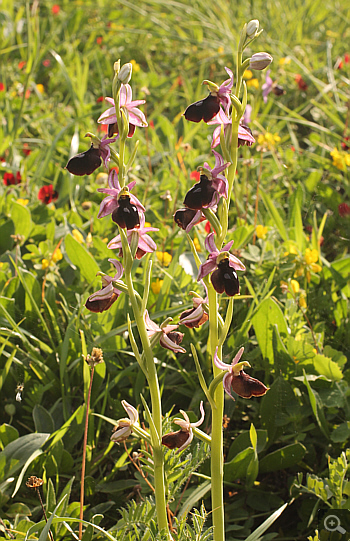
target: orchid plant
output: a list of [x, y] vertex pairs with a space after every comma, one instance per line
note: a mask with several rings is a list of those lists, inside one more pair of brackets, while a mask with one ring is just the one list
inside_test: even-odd
[[[147, 121], [139, 106], [144, 105], [144, 100], [132, 101], [132, 89], [129, 83], [132, 73], [132, 64], [115, 63], [111, 97], [105, 98], [110, 106], [97, 121], [108, 126], [108, 135], [101, 140], [93, 134], [88, 134], [92, 140], [90, 149], [71, 158], [67, 165], [67, 170], [76, 175], [90, 174], [103, 163], [108, 168], [111, 161], [117, 165], [118, 173], [112, 168], [108, 176], [108, 187], [98, 189], [107, 196], [102, 202], [98, 217], [110, 216], [118, 227], [118, 234], [108, 243], [108, 249], [117, 250], [117, 259], [110, 259], [117, 272], [112, 278], [101, 273], [102, 288], [87, 299], [86, 308], [94, 312], [102, 312], [108, 309], [121, 294], [128, 294], [133, 314], [128, 319], [128, 332], [133, 353], [148, 381], [151, 403], [149, 407], [143, 399], [149, 432], [139, 426], [137, 409], [123, 400], [122, 404], [129, 418], [120, 420], [111, 439], [117, 443], [126, 439], [131, 433], [151, 443], [153, 456], [155, 501], [159, 532], [172, 540], [168, 524], [164, 471], [164, 446], [181, 452], [189, 445], [195, 435], [211, 446], [211, 486], [214, 541], [225, 540], [223, 489], [223, 434], [224, 390], [233, 399], [233, 392], [244, 398], [263, 395], [268, 390], [264, 384], [246, 374], [242, 369], [250, 364], [240, 360], [244, 348], [239, 350], [230, 366], [222, 362], [224, 343], [231, 323], [234, 296], [239, 294], [239, 272], [245, 272], [245, 265], [230, 251], [234, 241], [227, 239], [229, 210], [237, 166], [238, 148], [242, 145], [251, 146], [255, 141], [250, 128], [242, 123], [243, 114], [248, 119], [250, 113], [243, 75], [246, 68], [262, 70], [270, 64], [272, 57], [267, 53], [257, 53], [243, 61], [243, 52], [260, 34], [258, 21], [254, 20], [243, 26], [238, 47], [235, 90], [233, 94], [234, 76], [230, 68], [225, 68], [229, 78], [220, 85], [205, 80], [210, 95], [188, 106], [184, 114], [186, 120], [216, 125], [213, 134], [211, 148], [215, 163], [212, 169], [207, 161], [199, 168], [200, 179], [186, 194], [182, 208], [175, 213], [174, 220], [187, 234], [198, 269], [198, 280], [206, 290], [205, 299], [194, 293], [193, 308], [182, 313], [179, 318], [179, 324], [171, 324], [170, 318], [159, 324], [152, 320], [147, 310], [149, 287], [151, 282], [152, 260], [147, 265], [143, 294], [138, 293], [133, 284], [132, 267], [147, 254], [156, 251], [156, 245], [150, 234], [158, 229], [145, 224], [145, 208], [131, 192], [136, 182], [127, 182], [128, 173], [135, 159], [137, 148], [135, 143], [129, 162], [125, 163], [126, 142], [134, 136], [136, 127], [147, 127]], [[185, 349], [180, 345], [184, 335], [177, 330], [180, 324], [189, 328], [197, 328], [209, 321], [208, 357], [212, 360], [213, 379], [208, 388], [200, 367], [195, 348], [191, 346], [200, 382], [211, 409], [212, 419], [211, 437], [196, 428], [204, 421], [204, 406], [200, 404], [201, 416], [199, 421], [191, 423], [186, 412], [180, 410], [185, 419], [174, 419], [180, 431], [162, 434], [162, 405], [154, 354], [158, 344], [178, 354], [184, 353]], [[210, 233], [204, 241], [209, 257], [202, 264], [189, 233], [205, 217], [209, 221], [215, 233]], [[225, 320], [221, 317], [218, 307], [218, 294], [224, 293], [229, 297]], [[142, 348], [141, 354], [133, 334], [131, 318], [136, 324]], [[112, 143], [118, 143], [118, 151], [113, 150]], [[220, 145], [221, 153], [215, 150]]]

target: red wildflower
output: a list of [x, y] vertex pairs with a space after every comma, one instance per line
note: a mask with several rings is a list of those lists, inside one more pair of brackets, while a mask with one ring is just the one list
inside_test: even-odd
[[339, 215], [342, 217], [346, 217], [344, 216], [350, 215], [350, 206], [346, 203], [342, 203], [338, 205], [338, 209]]
[[295, 76], [295, 80], [298, 85], [299, 89], [302, 90], [306, 91], [308, 87], [308, 86], [300, 74], [298, 74]]
[[198, 171], [192, 171], [190, 174], [190, 178], [191, 180], [195, 180], [197, 183], [200, 179], [200, 172]]
[[58, 193], [57, 191], [53, 189], [53, 185], [49, 183], [49, 185], [44, 186], [39, 190], [38, 195], [38, 199], [47, 205], [53, 201], [57, 200], [58, 198]]
[[291, 149], [294, 153], [295, 152], [295, 148], [292, 144]]
[[51, 9], [52, 13], [52, 14], [57, 15], [60, 11], [60, 6], [56, 4], [54, 4]]
[[343, 67], [343, 62], [340, 58], [339, 61], [337, 63], [337, 69], [342, 69]]
[[31, 93], [30, 89], [27, 89], [25, 94], [25, 98], [28, 99], [30, 97], [30, 93]]
[[6, 172], [4, 175], [3, 180], [3, 182], [5, 186], [14, 185], [20, 184], [21, 180], [21, 175], [19, 171], [15, 174], [17, 175], [15, 177], [14, 174], [10, 172]]
[[346, 53], [344, 56], [344, 61], [347, 65], [348, 64], [350, 63], [350, 54]]
[[49, 67], [51, 63], [49, 59], [45, 59], [42, 63], [44, 67]]
[[18, 68], [21, 69], [23, 69], [26, 65], [26, 61], [20, 61], [18, 64]]
[[212, 229], [211, 225], [209, 221], [208, 220], [205, 226], [205, 231], [208, 235], [211, 231], [214, 231], [214, 233], [216, 233], [215, 230], [212, 230]]
[[108, 133], [108, 124], [99, 124], [98, 127], [98, 132], [103, 133]]
[[149, 123], [149, 128], [154, 129], [154, 124], [153, 120], [150, 120]]
[[104, 101], [104, 97], [103, 96], [99, 96], [96, 101], [98, 103], [103, 102]]
[[350, 149], [350, 136], [346, 136], [341, 144], [342, 149], [346, 151], [349, 149]]
[[5, 86], [1, 81], [0, 83], [0, 92], [4, 91], [5, 90]]
[[116, 166], [114, 166], [109, 169], [109, 173], [113, 170], [115, 170], [118, 175], [119, 171], [119, 168]]
[[103, 37], [99, 36], [101, 37], [97, 37], [96, 39], [96, 43], [98, 44], [101, 44], [103, 40]]
[[31, 150], [28, 145], [28, 143], [24, 143], [23, 145], [23, 149], [22, 150], [23, 154], [27, 156], [30, 155], [31, 151]]

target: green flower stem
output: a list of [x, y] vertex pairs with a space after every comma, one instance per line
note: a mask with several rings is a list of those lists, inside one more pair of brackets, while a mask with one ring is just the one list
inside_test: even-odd
[[152, 416], [154, 424], [158, 433], [159, 439], [152, 442], [154, 467], [154, 482], [157, 516], [159, 531], [163, 531], [167, 532], [168, 538], [172, 539], [168, 529], [166, 506], [164, 476], [164, 457], [161, 444], [162, 430], [162, 421], [161, 400], [157, 375], [153, 355], [144, 320], [141, 313], [140, 307], [135, 294], [132, 281], [131, 272], [125, 272], [125, 281], [127, 285], [132, 308], [142, 344], [144, 356], [146, 364], [148, 377], [147, 378], [150, 391], [152, 407]]
[[[220, 384], [215, 392], [214, 397], [216, 408], [212, 408], [211, 460], [211, 487], [212, 507], [214, 531], [214, 541], [225, 541], [224, 514], [223, 487], [223, 434], [222, 425], [224, 402], [224, 393], [223, 388]], [[207, 282], [209, 306], [209, 338], [211, 357], [214, 358], [215, 351], [218, 344], [218, 324], [217, 301], [217, 295], [211, 284]], [[220, 370], [213, 364], [213, 371], [214, 377], [220, 374]], [[218, 355], [222, 355], [220, 350]]]
[[205, 443], [206, 443], [209, 445], [211, 445], [212, 441], [210, 436], [199, 429], [195, 427], [192, 427], [193, 434], [198, 438]]

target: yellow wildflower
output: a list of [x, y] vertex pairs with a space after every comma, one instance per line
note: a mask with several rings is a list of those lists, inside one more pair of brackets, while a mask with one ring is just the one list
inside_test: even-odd
[[18, 198], [17, 201], [17, 203], [22, 204], [20, 205], [26, 206], [28, 204], [29, 200], [30, 199], [26, 199]]
[[151, 227], [151, 223], [149, 222], [145, 222], [144, 225], [144, 227]]
[[220, 46], [217, 51], [219, 54], [223, 54], [224, 52], [224, 47]]
[[264, 239], [266, 236], [268, 229], [267, 227], [260, 224], [256, 226], [256, 236], [260, 239]]
[[252, 87], [256, 89], [260, 88], [259, 87], [259, 80], [256, 78], [252, 78], [254, 79], [247, 80], [247, 87]]
[[53, 253], [52, 256], [52, 261], [55, 263], [63, 258], [62, 252], [61, 252], [60, 248], [56, 248]]
[[151, 283], [151, 288], [153, 293], [157, 295], [158, 294], [159, 294], [164, 281], [165, 280], [161, 280], [158, 278], [157, 277], [156, 281]]
[[299, 306], [303, 308], [307, 308], [307, 306], [306, 299], [304, 295], [302, 295], [301, 297], [300, 295], [299, 302]]
[[300, 286], [298, 281], [292, 279], [291, 282], [291, 287], [294, 294], [297, 294], [299, 292]]
[[4, 262], [0, 262], [0, 269], [4, 266]]
[[41, 84], [37, 84], [36, 87], [37, 91], [41, 94], [43, 94], [45, 90], [43, 85]]
[[262, 146], [265, 146], [270, 149], [276, 145], [277, 142], [278, 144], [281, 140], [280, 136], [278, 134], [274, 134], [267, 132], [264, 134], [259, 134], [258, 137], [258, 144]]
[[318, 260], [318, 251], [315, 249], [310, 250], [309, 248], [306, 248], [305, 253], [305, 261], [307, 265], [311, 265], [312, 263], [316, 263]]
[[201, 247], [199, 241], [197, 237], [196, 236], [193, 240], [193, 242], [197, 252], [201, 252]]
[[49, 265], [49, 260], [44, 258], [43, 260], [42, 258], [42, 270], [45, 270]]
[[279, 64], [280, 66], [289, 65], [291, 63], [291, 59], [288, 57], [284, 57], [279, 60]]
[[72, 235], [77, 242], [81, 244], [84, 243], [84, 238], [82, 234], [76, 229], [73, 229], [72, 231]]
[[158, 260], [162, 265], [163, 266], [167, 266], [171, 263], [172, 259], [172, 256], [169, 254], [170, 253], [157, 251], [156, 254]]
[[132, 65], [133, 72], [136, 73], [141, 69], [139, 64], [133, 59], [131, 60], [130, 61], [130, 62]]
[[350, 154], [342, 151], [338, 151], [338, 150], [339, 149], [335, 148], [330, 153], [331, 156], [333, 160], [333, 165], [342, 171], [346, 171], [346, 167], [350, 165]]
[[298, 252], [297, 251], [296, 247], [294, 245], [290, 245], [288, 248], [288, 249], [284, 254], [284, 256], [288, 256], [290, 254], [297, 255]]
[[309, 266], [311, 266], [312, 271], [316, 273], [321, 272], [322, 268], [319, 264], [315, 263], [313, 263]]
[[252, 79], [253, 77], [253, 72], [251, 70], [247, 69], [244, 74], [243, 77], [245, 79]]

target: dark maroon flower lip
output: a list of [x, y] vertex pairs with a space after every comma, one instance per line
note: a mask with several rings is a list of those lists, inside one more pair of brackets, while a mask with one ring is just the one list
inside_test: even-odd
[[164, 435], [163, 434], [162, 440], [162, 444], [170, 449], [180, 448], [181, 447], [186, 443], [189, 438], [189, 432], [190, 431], [181, 429], [181, 430], [175, 432], [171, 432]]
[[218, 293], [225, 293], [229, 296], [233, 296], [239, 294], [239, 281], [238, 276], [234, 268], [229, 265], [229, 258], [224, 259], [218, 263], [218, 268], [212, 273], [211, 277], [211, 281], [214, 288]]
[[243, 398], [249, 399], [253, 397], [259, 397], [265, 395], [268, 389], [262, 382], [257, 379], [250, 376], [241, 369], [238, 376], [232, 376], [231, 381], [231, 389], [238, 395]]
[[215, 203], [217, 203], [218, 197], [215, 197], [216, 191], [211, 182], [206, 175], [200, 175], [200, 182], [195, 184], [187, 193], [184, 200], [184, 205], [188, 208], [194, 210], [200, 210], [205, 207], [209, 206], [213, 202], [213, 198], [215, 198]]
[[118, 205], [116, 209], [112, 212], [112, 220], [118, 225], [123, 228], [130, 230], [140, 226], [140, 219], [137, 207], [131, 203], [129, 194], [124, 193], [119, 197], [118, 201]]
[[96, 300], [92, 300], [88, 299], [85, 304], [85, 307], [90, 311], [96, 313], [101, 313], [109, 309], [118, 298], [120, 296], [115, 292], [108, 298]]
[[184, 113], [185, 119], [197, 123], [203, 120], [204, 122], [208, 122], [214, 118], [220, 109], [220, 98], [216, 95], [209, 94], [207, 97], [192, 104], [187, 107]]
[[99, 148], [95, 148], [92, 143], [91, 148], [86, 151], [76, 155], [71, 158], [66, 165], [66, 169], [72, 174], [78, 176], [90, 175], [102, 164], [101, 155], [101, 151]]

